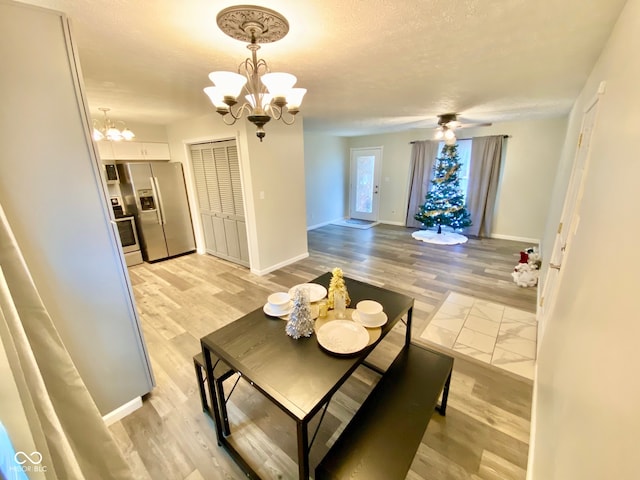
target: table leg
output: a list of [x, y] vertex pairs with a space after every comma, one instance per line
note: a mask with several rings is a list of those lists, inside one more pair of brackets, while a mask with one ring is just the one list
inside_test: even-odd
[[299, 474], [299, 480], [307, 480], [309, 477], [309, 457], [308, 434], [307, 423], [303, 421], [297, 421], [298, 456]]
[[224, 393], [218, 392], [214, 378], [212, 361], [210, 352], [206, 346], [202, 345], [203, 356], [206, 370], [207, 384], [209, 391], [209, 396], [212, 405], [214, 422], [218, 445], [222, 444], [223, 435], [220, 408], [220, 395], [222, 395], [222, 401], [224, 401]]
[[405, 346], [409, 346], [411, 342], [412, 320], [412, 313], [413, 307], [412, 305], [407, 312], [406, 331], [406, 335]]

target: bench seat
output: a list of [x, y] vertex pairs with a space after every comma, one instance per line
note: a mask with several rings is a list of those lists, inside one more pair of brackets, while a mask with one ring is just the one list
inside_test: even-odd
[[[403, 348], [334, 444], [315, 470], [315, 480], [337, 479], [362, 480], [401, 480], [406, 477], [433, 412], [437, 410], [444, 416], [454, 358], [413, 344]], [[436, 405], [442, 391], [441, 406]]]

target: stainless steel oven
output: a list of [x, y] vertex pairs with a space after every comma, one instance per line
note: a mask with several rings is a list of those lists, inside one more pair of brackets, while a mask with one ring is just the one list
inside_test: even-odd
[[139, 264], [143, 262], [136, 227], [135, 218], [132, 216], [123, 216], [125, 217], [116, 218], [115, 221], [118, 228], [119, 235], [127, 266]]

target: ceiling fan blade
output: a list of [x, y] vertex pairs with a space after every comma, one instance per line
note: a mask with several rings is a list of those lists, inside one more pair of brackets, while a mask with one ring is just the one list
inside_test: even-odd
[[492, 123], [468, 123], [466, 124], [460, 124], [460, 126], [456, 128], [470, 128], [483, 127], [492, 126]]

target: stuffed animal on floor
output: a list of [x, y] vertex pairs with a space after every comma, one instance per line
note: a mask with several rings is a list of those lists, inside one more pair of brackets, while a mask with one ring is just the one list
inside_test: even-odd
[[531, 247], [520, 252], [520, 260], [512, 272], [512, 276], [517, 286], [524, 287], [529, 287], [537, 285], [539, 274], [539, 269], [541, 265], [541, 258], [536, 247]]

